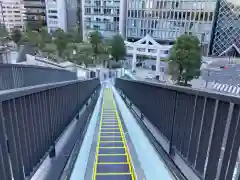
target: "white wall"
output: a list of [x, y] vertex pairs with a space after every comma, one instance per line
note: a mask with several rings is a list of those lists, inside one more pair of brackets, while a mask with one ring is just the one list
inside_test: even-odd
[[[27, 54], [26, 57], [27, 61], [23, 62], [19, 62], [18, 64], [34, 65], [39, 66], [48, 67], [57, 68], [64, 69], [64, 67], [62, 67], [57, 63], [55, 63], [51, 61], [46, 58], [38, 57]], [[35, 60], [38, 59], [40, 60]]]

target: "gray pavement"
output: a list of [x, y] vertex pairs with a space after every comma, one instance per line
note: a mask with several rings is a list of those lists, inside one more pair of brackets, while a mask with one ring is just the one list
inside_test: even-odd
[[[136, 68], [136, 75], [135, 73], [134, 77], [139, 80], [151, 82], [158, 83], [160, 82], [154, 78], [155, 76], [155, 71], [153, 71], [150, 69]], [[201, 77], [197, 79], [192, 79], [194, 80], [190, 81], [190, 84], [192, 84], [192, 88], [205, 88], [206, 81], [201, 78], [203, 77]], [[169, 84], [173, 84], [172, 79], [171, 81], [171, 76], [167, 75], [168, 74], [163, 74], [163, 77], [160, 77], [161, 83], [165, 82], [165, 83]], [[152, 78], [145, 78], [147, 77], [154, 77]]]

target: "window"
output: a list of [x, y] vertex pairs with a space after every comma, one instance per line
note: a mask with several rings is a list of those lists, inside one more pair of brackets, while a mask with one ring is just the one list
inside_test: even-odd
[[113, 20], [115, 22], [119, 22], [119, 17], [114, 17]]
[[104, 9], [104, 14], [111, 14], [111, 9]]
[[108, 23], [106, 25], [106, 30], [110, 31], [111, 29], [111, 25], [112, 24]]
[[85, 8], [85, 10], [86, 14], [90, 14], [91, 12], [91, 8]]
[[91, 18], [90, 17], [86, 17], [85, 20], [86, 22], [90, 22], [91, 20]]
[[95, 25], [92, 27], [96, 30], [99, 30], [100, 28], [100, 26], [99, 25]]
[[57, 13], [57, 10], [50, 10], [47, 12], [52, 13]]
[[98, 8], [94, 8], [94, 13], [100, 13], [100, 9]]
[[101, 4], [101, 2], [99, 1], [95, 1], [95, 5], [98, 6], [102, 5]]
[[50, 15], [50, 16], [47, 17], [54, 19], [57, 19], [57, 16]]
[[24, 27], [20, 26], [15, 26], [15, 28], [16, 28], [20, 29]]

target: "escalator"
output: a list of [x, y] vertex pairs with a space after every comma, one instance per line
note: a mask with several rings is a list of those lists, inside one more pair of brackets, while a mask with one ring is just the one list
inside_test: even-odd
[[97, 141], [95, 155], [95, 160], [93, 170], [93, 180], [108, 180], [112, 179], [117, 180], [135, 180], [135, 174], [133, 165], [130, 153], [128, 147], [120, 118], [117, 110], [116, 105], [111, 88], [105, 88], [103, 94], [102, 106], [100, 118], [99, 128]]

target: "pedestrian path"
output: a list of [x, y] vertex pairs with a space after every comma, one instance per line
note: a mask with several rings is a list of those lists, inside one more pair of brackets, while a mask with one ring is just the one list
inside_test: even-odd
[[135, 180], [135, 174], [130, 153], [129, 152], [122, 126], [116, 106], [115, 99], [114, 101], [113, 93], [111, 88], [105, 88], [103, 95], [103, 101], [100, 119], [98, 138], [97, 142], [93, 174], [93, 180]]

